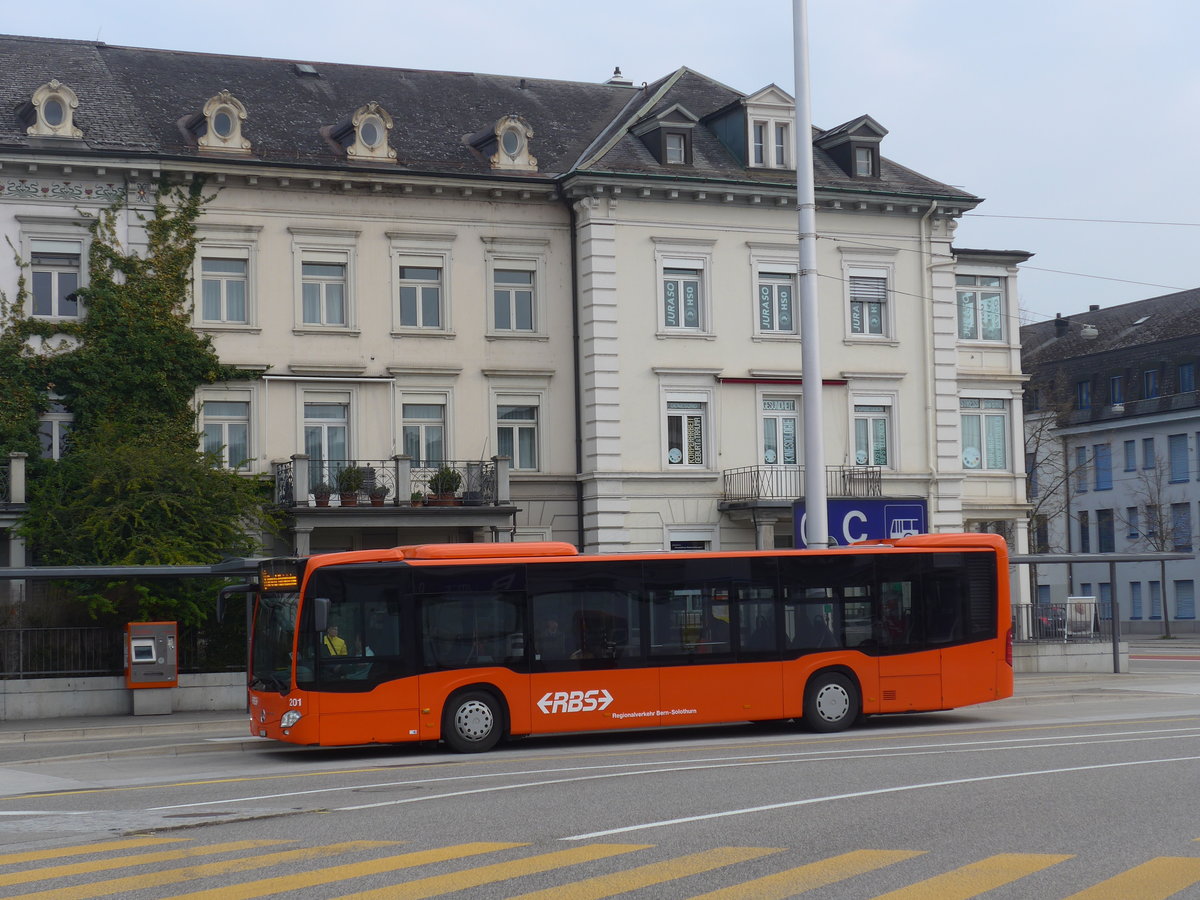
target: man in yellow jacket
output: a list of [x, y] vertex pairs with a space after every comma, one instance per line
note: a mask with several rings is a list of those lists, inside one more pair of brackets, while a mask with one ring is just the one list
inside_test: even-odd
[[339, 637], [339, 629], [337, 625], [329, 625], [326, 631], [323, 643], [326, 653], [331, 656], [346, 656], [348, 651], [344, 639]]

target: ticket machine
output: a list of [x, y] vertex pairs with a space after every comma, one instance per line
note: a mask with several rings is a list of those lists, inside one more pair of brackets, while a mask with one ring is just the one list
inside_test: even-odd
[[144, 691], [140, 689], [177, 687], [178, 683], [177, 640], [177, 622], [139, 622], [127, 624], [124, 655], [127, 687], [136, 691], [133, 696], [134, 714], [163, 714], [171, 712], [171, 697], [168, 691]]

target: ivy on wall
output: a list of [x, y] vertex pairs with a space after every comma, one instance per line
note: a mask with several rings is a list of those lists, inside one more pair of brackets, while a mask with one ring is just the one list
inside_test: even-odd
[[[189, 289], [197, 241], [194, 228], [206, 201], [201, 181], [184, 187], [159, 185], [152, 211], [142, 217], [148, 244], [140, 254], [123, 249], [116, 233], [123, 207], [119, 204], [100, 211], [89, 226], [88, 286], [77, 291], [83, 314], [77, 321], [45, 321], [24, 315], [29, 294], [22, 274], [15, 299], [0, 312], [0, 378], [7, 387], [0, 394], [0, 451], [22, 450], [30, 455], [29, 507], [17, 530], [31, 545], [37, 565], [207, 565], [230, 555], [248, 555], [259, 549], [251, 534], [276, 527], [266, 484], [219, 467], [219, 461], [200, 451], [194, 400], [200, 385], [258, 377], [220, 362], [209, 337], [190, 328]], [[184, 622], [202, 620], [212, 584], [175, 582], [77, 585], [75, 593], [94, 616], [177, 618]], [[60, 461], [40, 460], [37, 417], [48, 408], [52, 394], [73, 414], [68, 451]]]

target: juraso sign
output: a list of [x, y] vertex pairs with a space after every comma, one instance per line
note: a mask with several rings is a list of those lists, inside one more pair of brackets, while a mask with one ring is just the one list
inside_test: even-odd
[[547, 692], [536, 704], [544, 714], [586, 712], [605, 710], [613, 701], [613, 696], [605, 689], [600, 690]]

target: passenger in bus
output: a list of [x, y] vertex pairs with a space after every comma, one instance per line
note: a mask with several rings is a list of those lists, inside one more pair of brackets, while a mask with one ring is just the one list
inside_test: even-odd
[[337, 625], [332, 624], [327, 627], [325, 635], [322, 642], [323, 652], [329, 656], [345, 656], [349, 654], [345, 640], [339, 637], [339, 629]]
[[823, 616], [818, 614], [813, 616], [812, 625], [812, 632], [813, 646], [819, 648], [832, 647], [836, 646], [836, 641], [832, 632]]
[[696, 649], [700, 653], [728, 652], [730, 648], [730, 629], [729, 622], [707, 613], [705, 625], [700, 635], [700, 640]]

